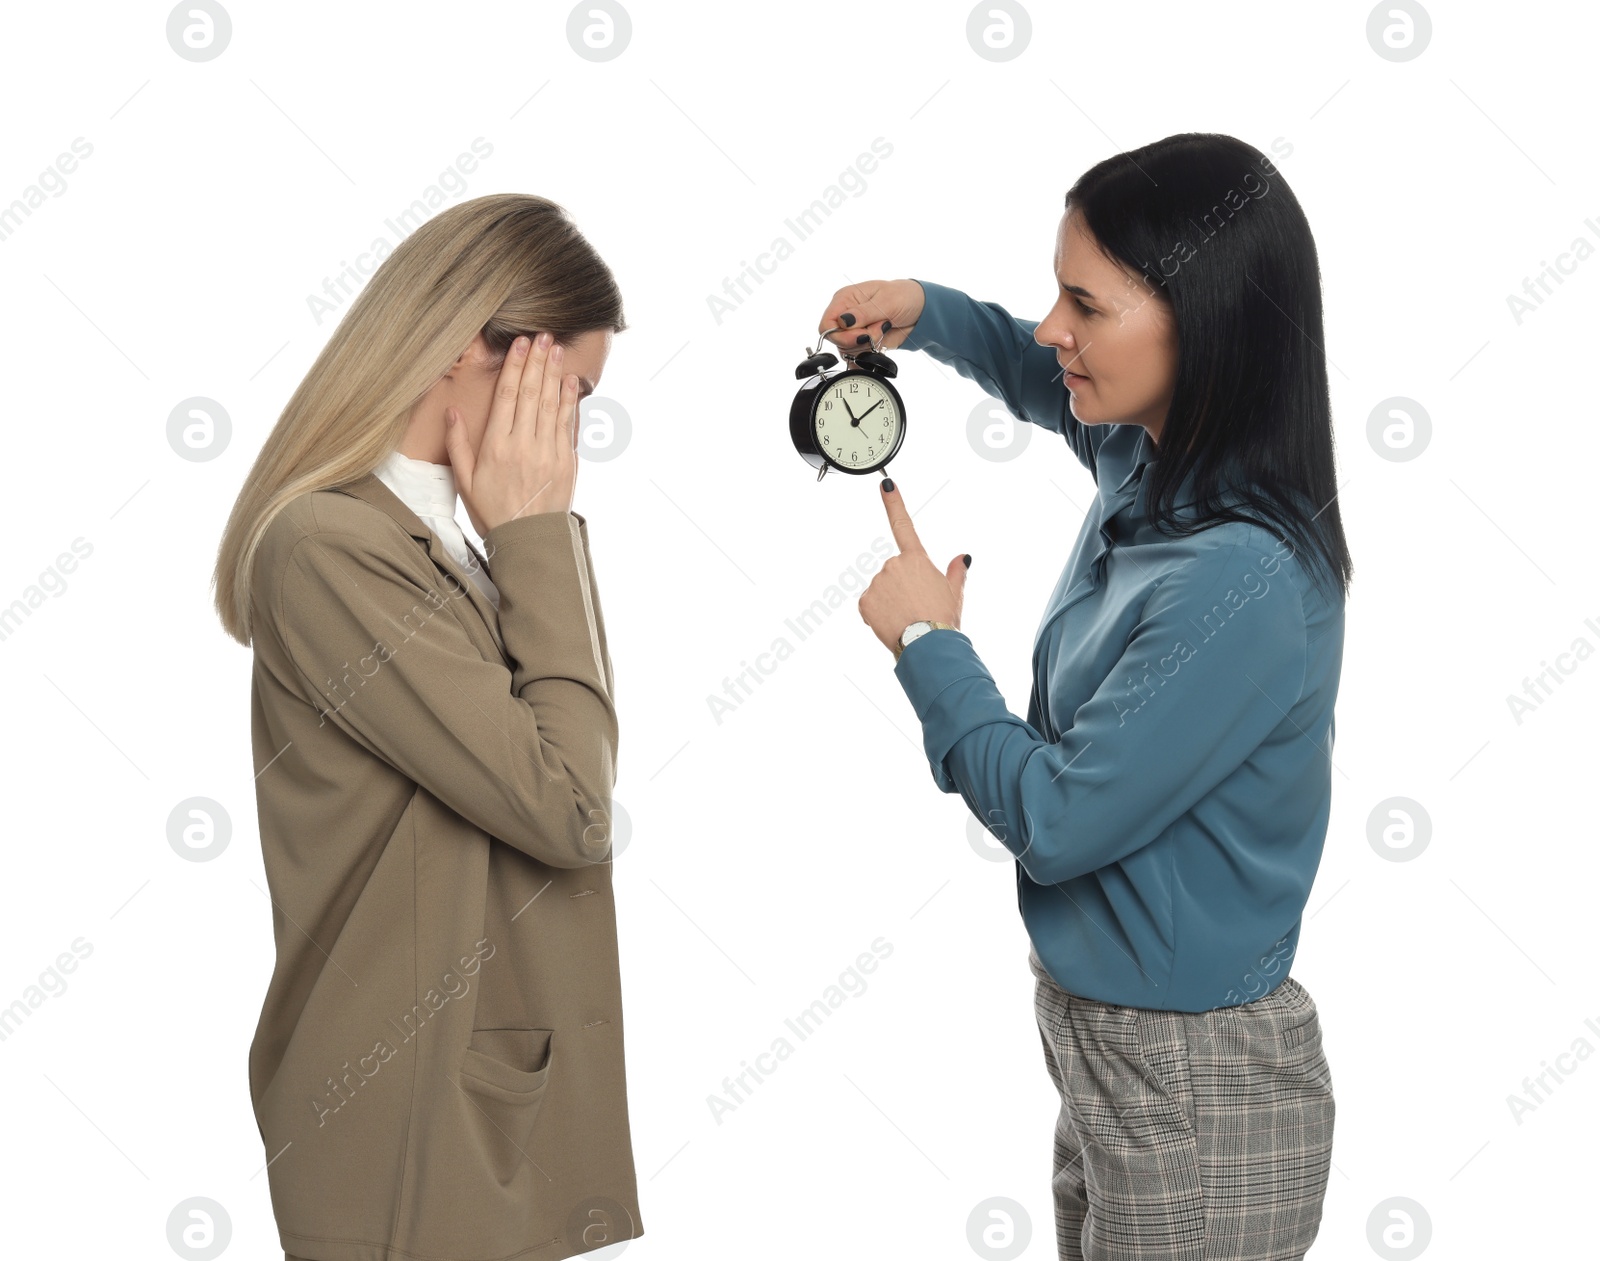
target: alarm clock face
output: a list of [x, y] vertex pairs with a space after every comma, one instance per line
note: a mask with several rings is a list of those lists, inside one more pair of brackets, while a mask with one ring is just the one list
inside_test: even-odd
[[821, 386], [812, 411], [817, 447], [833, 462], [843, 467], [869, 469], [884, 462], [895, 449], [902, 431], [903, 419], [896, 397], [880, 380], [864, 374], [846, 376]]

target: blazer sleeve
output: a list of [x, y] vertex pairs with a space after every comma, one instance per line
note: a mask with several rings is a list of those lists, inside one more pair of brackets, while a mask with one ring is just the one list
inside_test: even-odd
[[282, 574], [274, 615], [287, 653], [325, 722], [335, 726], [483, 830], [542, 862], [567, 869], [607, 859], [610, 849], [610, 811], [618, 733], [598, 599], [593, 585], [585, 521], [563, 510], [515, 518], [489, 531], [483, 542], [500, 599], [499, 624], [511, 664], [485, 659], [453, 616], [439, 614], [452, 595], [419, 582], [412, 557], [380, 541], [347, 532], [321, 531], [296, 541]]
[[1000, 400], [1015, 417], [1062, 435], [1081, 463], [1093, 474], [1095, 470], [1095, 448], [1106, 427], [1086, 426], [1074, 417], [1055, 351], [1033, 340], [1037, 322], [1016, 319], [997, 303], [974, 300], [961, 290], [918, 279], [925, 295], [924, 309], [901, 348], [925, 351]]
[[1010, 711], [964, 633], [944, 629], [919, 637], [902, 652], [895, 670], [924, 728], [924, 746], [936, 783], [946, 791], [957, 790], [974, 813], [1040, 885], [1062, 883], [1118, 861], [1150, 843], [1242, 764], [1287, 716], [1302, 692], [1307, 665], [1306, 626], [1300, 594], [1285, 574], [1273, 582], [1239, 582], [1248, 567], [1234, 564], [1237, 544], [1211, 549], [1166, 577], [1152, 590], [1120, 658], [1096, 691], [1073, 712], [1071, 725], [1054, 744]]
[[572, 511], [571, 515], [578, 523], [589, 594], [592, 605], [599, 654], [603, 669], [606, 695], [615, 701], [613, 673], [598, 587], [595, 578], [586, 520], [581, 514]]

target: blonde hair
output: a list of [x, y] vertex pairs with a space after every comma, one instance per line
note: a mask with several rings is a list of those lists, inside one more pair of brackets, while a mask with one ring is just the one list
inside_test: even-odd
[[613, 274], [559, 204], [536, 195], [505, 193], [477, 197], [444, 210], [418, 228], [384, 260], [350, 307], [287, 403], [251, 467], [224, 528], [213, 576], [215, 608], [226, 632], [247, 647], [253, 639], [249, 578], [257, 547], [276, 514], [301, 494], [345, 484], [372, 471], [401, 441], [415, 404], [453, 365], [476, 333], [482, 333], [496, 371], [516, 336], [549, 330], [565, 345], [594, 328], [626, 329], [620, 293]]

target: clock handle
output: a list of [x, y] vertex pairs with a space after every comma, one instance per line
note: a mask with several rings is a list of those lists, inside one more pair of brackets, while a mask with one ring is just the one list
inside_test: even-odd
[[[817, 348], [805, 351], [808, 356], [814, 356], [820, 353], [824, 345], [830, 346], [844, 354], [849, 358], [853, 358], [858, 354], [867, 352], [851, 350], [827, 341], [827, 333], [831, 331], [845, 332], [850, 330], [840, 329], [822, 331], [819, 335]], [[880, 324], [873, 327], [878, 328], [878, 334], [870, 349], [872, 353], [878, 353], [887, 335], [887, 331], [893, 331], [896, 326], [891, 326], [891, 330], [884, 331]]]

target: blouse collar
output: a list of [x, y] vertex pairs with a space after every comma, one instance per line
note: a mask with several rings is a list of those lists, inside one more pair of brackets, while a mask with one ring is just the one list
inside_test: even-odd
[[387, 455], [375, 471], [419, 517], [455, 517], [457, 494], [453, 467], [448, 464], [439, 464], [406, 456], [397, 449]]

